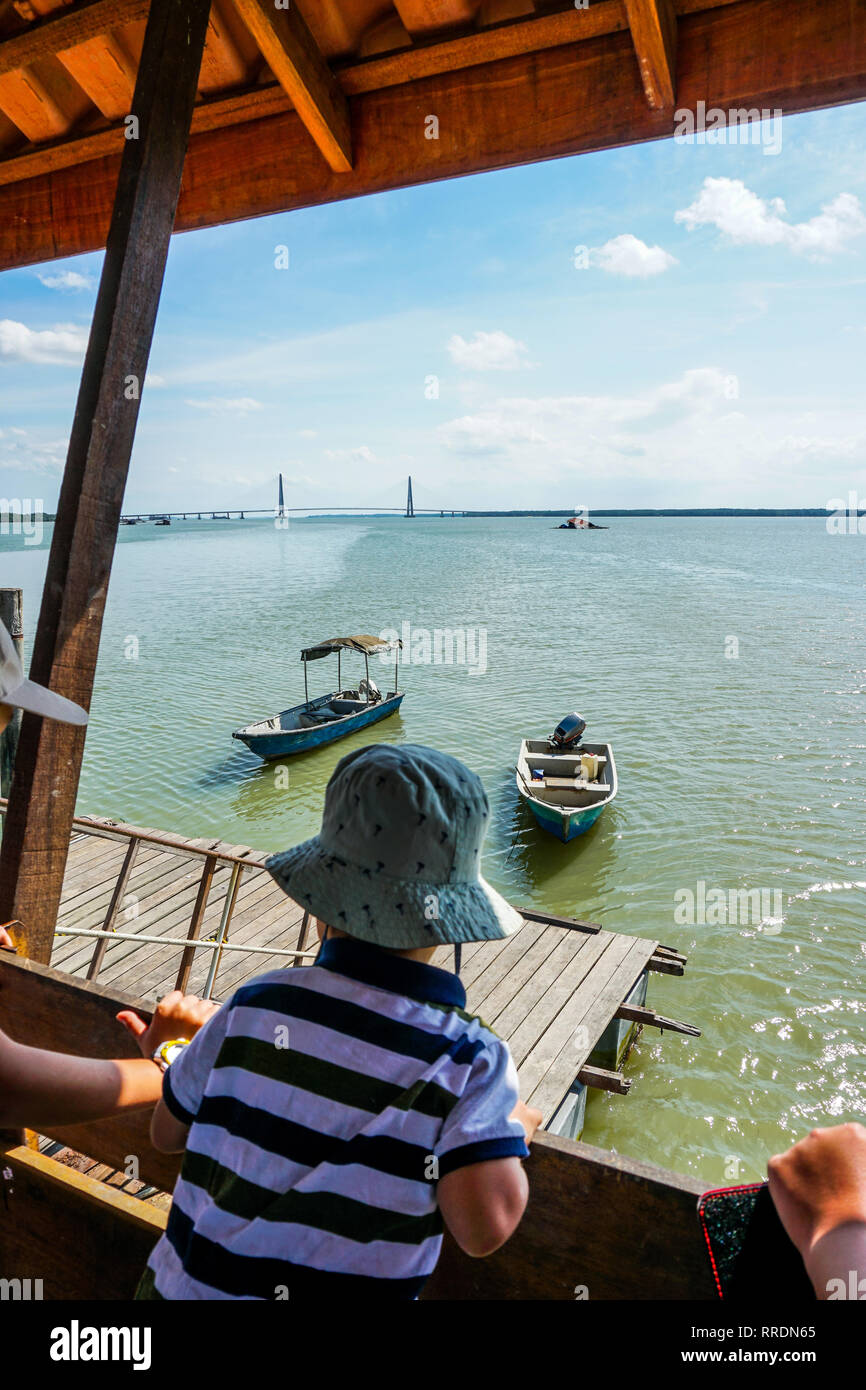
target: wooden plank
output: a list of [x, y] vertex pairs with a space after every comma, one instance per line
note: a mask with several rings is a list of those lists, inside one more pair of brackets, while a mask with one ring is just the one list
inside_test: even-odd
[[696, 1204], [703, 1185], [695, 1180], [645, 1163], [544, 1134], [534, 1140], [526, 1167], [529, 1183], [529, 1204], [518, 1229], [502, 1249], [482, 1260], [466, 1257], [446, 1234], [442, 1255], [421, 1297], [426, 1300], [576, 1300], [716, 1300], [710, 1265], [696, 1216]]
[[527, 1058], [538, 1045], [540, 1039], [576, 987], [593, 970], [614, 939], [607, 933], [585, 939], [570, 933], [564, 936], [538, 976], [521, 991], [504, 1012], [495, 1019], [496, 1031], [507, 1038], [516, 1065], [521, 1073]]
[[[74, 980], [62, 972], [0, 952], [0, 1008], [4, 1028], [16, 1041], [63, 1053], [105, 1058], [136, 1057], [141, 1055], [130, 1035], [115, 1020], [120, 1009], [133, 1008], [149, 1021], [153, 1009], [138, 997], [97, 984]], [[149, 1137], [150, 1113], [144, 1109], [110, 1120], [65, 1127], [42, 1127], [47, 1135], [123, 1171], [128, 1155], [138, 1156], [141, 1180], [170, 1192], [179, 1169], [178, 1157], [159, 1154], [151, 1147]]]
[[543, 922], [547, 924], [588, 933], [596, 933], [602, 929], [600, 924], [572, 918], [559, 916], [528, 908], [519, 908], [518, 910], [526, 921]]
[[91, 0], [70, 6], [59, 13], [54, 13], [32, 24], [20, 33], [0, 42], [0, 75], [26, 67], [40, 59], [74, 47], [109, 32], [113, 28], [147, 19], [151, 0]]
[[342, 90], [319, 50], [297, 5], [277, 9], [272, 0], [235, 0], [235, 7], [246, 24], [270, 67], [331, 169], [339, 173], [350, 172], [352, 167], [352, 136], [348, 102]]
[[[482, 949], [462, 961], [460, 975], [462, 984], [473, 1000], [471, 1007], [475, 1008], [480, 996], [474, 991], [483, 977], [485, 995], [522, 958], [545, 933], [545, 927], [541, 924], [531, 924], [521, 928], [510, 937], [494, 942], [481, 943]], [[453, 953], [451, 960], [443, 968], [453, 969]], [[551, 937], [549, 949], [553, 949], [556, 937]]]
[[[617, 1006], [628, 994], [640, 976], [654, 943], [616, 936], [611, 944], [605, 964], [607, 975], [605, 979], [588, 978], [578, 989], [554, 1027], [550, 1029], [527, 1062], [521, 1074], [530, 1103], [542, 1111], [546, 1124], [552, 1119], [576, 1075], [575, 1060], [581, 1066], [586, 1062], [594, 1046], [615, 1014]], [[580, 1050], [573, 1045], [576, 1034], [581, 1040]]]
[[94, 1170], [86, 1175], [28, 1148], [19, 1146], [0, 1150], [0, 1166], [12, 1173], [5, 1185], [4, 1219], [0, 1224], [0, 1267], [7, 1278], [41, 1280], [41, 1297], [47, 1300], [131, 1300], [152, 1248], [165, 1229], [167, 1214], [96, 1179]]
[[[89, 708], [107, 590], [133, 442], [187, 146], [211, 0], [152, 0], [133, 104], [139, 123], [139, 138], [126, 141], [91, 336], [85, 362], [55, 523], [30, 671], [31, 677]], [[50, 960], [84, 747], [85, 730], [28, 714], [23, 719], [15, 776], [0, 849], [0, 920], [18, 918], [24, 926], [20, 948], [36, 959]]]
[[578, 1072], [577, 1079], [585, 1085], [597, 1089], [602, 1089], [612, 1093], [624, 1095], [628, 1094], [632, 1084], [631, 1079], [624, 1077], [621, 1073], [586, 1064]]
[[[509, 940], [514, 949], [499, 953], [490, 966], [482, 970], [468, 991], [467, 1006], [486, 1020], [498, 1020], [497, 1033], [503, 1026], [501, 1019], [504, 1010], [529, 982], [534, 982], [530, 998], [543, 989], [551, 974], [544, 967], [562, 940], [562, 934], [553, 928], [546, 928], [538, 924], [536, 928], [524, 928]], [[527, 939], [521, 941], [525, 931]]]
[[[176, 227], [189, 229], [518, 164], [671, 136], [673, 113], [649, 109], [639, 80], [630, 34], [623, 32], [537, 53], [519, 55], [363, 94], [353, 101], [354, 166], [352, 174], [339, 176], [324, 168], [299, 118], [291, 112], [193, 136]], [[789, 113], [863, 99], [866, 94], [866, 11], [861, 3], [827, 0], [823, 6], [791, 6], [787, 0], [752, 0], [691, 13], [678, 22], [678, 106], [694, 110], [699, 99], [719, 109], [778, 107]], [[80, 199], [81, 174], [73, 169], [61, 169], [0, 189], [0, 270], [96, 248], [105, 240], [117, 163], [101, 156], [87, 170], [88, 199]], [[425, 116], [438, 114], [440, 140], [424, 139]]]
[[625, 7], [647, 101], [653, 109], [673, 109], [676, 103], [676, 71], [677, 21], [671, 0], [624, 0]]

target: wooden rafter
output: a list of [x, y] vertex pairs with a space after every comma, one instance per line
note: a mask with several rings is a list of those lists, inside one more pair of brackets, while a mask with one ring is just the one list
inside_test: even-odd
[[676, 99], [676, 69], [677, 21], [672, 0], [624, 0], [626, 12], [638, 62], [641, 78], [649, 105], [658, 110], [673, 109]]
[[[362, 94], [353, 100], [356, 144], [353, 173], [337, 176], [327, 168], [293, 111], [271, 114], [274, 94], [262, 94], [261, 118], [203, 131], [197, 124], [209, 108], [198, 107], [176, 227], [181, 231], [491, 169], [671, 136], [674, 113], [649, 109], [637, 72], [629, 34], [620, 32], [577, 44], [488, 63]], [[694, 110], [699, 99], [717, 108], [780, 108], [785, 114], [866, 99], [866, 3], [836, 0], [792, 10], [789, 0], [755, 0], [693, 13], [679, 22], [678, 105]], [[116, 157], [94, 159], [86, 171], [87, 199], [81, 199], [82, 172], [63, 167], [0, 189], [0, 269], [73, 254], [103, 246], [118, 172]], [[440, 114], [440, 141], [423, 139], [424, 114]], [[772, 49], [772, 65], [763, 56]]]
[[346, 173], [352, 170], [352, 140], [348, 102], [337, 80], [325, 61], [296, 5], [292, 4], [289, 9], [276, 9], [272, 0], [235, 0], [236, 7], [281, 86], [291, 100], [301, 119], [333, 171]]
[[34, 23], [21, 33], [0, 42], [0, 75], [29, 65], [47, 56], [56, 54], [106, 34], [113, 28], [146, 19], [150, 6], [150, 0], [89, 0], [70, 7]]

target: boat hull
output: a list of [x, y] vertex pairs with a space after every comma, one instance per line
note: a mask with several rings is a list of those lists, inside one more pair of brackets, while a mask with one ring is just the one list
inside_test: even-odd
[[597, 821], [605, 809], [604, 805], [577, 810], [564, 814], [555, 808], [547, 806], [535, 801], [527, 801], [530, 809], [538, 825], [544, 830], [558, 838], [562, 843], [567, 843], [587, 832]]
[[307, 728], [286, 730], [276, 729], [268, 732], [258, 733], [241, 730], [233, 732], [233, 737], [244, 743], [255, 754], [265, 760], [280, 758], [322, 747], [376, 723], [398, 711], [404, 697], [402, 692], [341, 719]]

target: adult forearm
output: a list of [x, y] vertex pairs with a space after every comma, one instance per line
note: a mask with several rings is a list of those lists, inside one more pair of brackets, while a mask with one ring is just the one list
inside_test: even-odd
[[16, 1044], [5, 1038], [0, 1053], [0, 1125], [7, 1127], [24, 1126], [37, 1129], [41, 1126], [71, 1124], [108, 1117], [121, 1112], [155, 1105], [161, 1095], [162, 1073], [154, 1063], [146, 1058], [111, 1060], [81, 1058]]
[[838, 1226], [818, 1239], [804, 1256], [804, 1262], [818, 1299], [861, 1299], [866, 1296], [866, 1221], [852, 1220]]

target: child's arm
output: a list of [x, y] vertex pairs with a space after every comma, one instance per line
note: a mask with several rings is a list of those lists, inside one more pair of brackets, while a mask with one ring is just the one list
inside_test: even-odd
[[527, 1107], [518, 1097], [518, 1077], [506, 1045], [499, 1041], [480, 1056], [459, 1103], [448, 1120], [443, 1137], [442, 1172], [437, 1189], [437, 1201], [444, 1220], [455, 1241], [470, 1257], [485, 1257], [507, 1242], [523, 1217], [530, 1188], [521, 1162], [543, 1118], [541, 1111]]
[[162, 1153], [170, 1154], [182, 1152], [185, 1148], [190, 1126], [183, 1124], [171, 1114], [163, 1099], [161, 1098], [152, 1116], [150, 1134], [152, 1146]]
[[149, 1026], [133, 1011], [123, 1011], [117, 1018], [135, 1037], [144, 1056], [137, 1059], [100, 1060], [57, 1053], [17, 1043], [0, 1030], [0, 1126], [8, 1128], [51, 1126], [85, 1122], [157, 1104], [162, 1090], [162, 1072], [150, 1059], [158, 1046], [177, 1037], [192, 1037], [219, 1005], [174, 991], [159, 1003]]
[[521, 1161], [518, 1157], [508, 1157], [460, 1168], [442, 1178], [438, 1184], [437, 1199], [445, 1224], [458, 1245], [471, 1257], [485, 1257], [501, 1247], [511, 1236], [522, 1218], [528, 1200], [529, 1186]]

